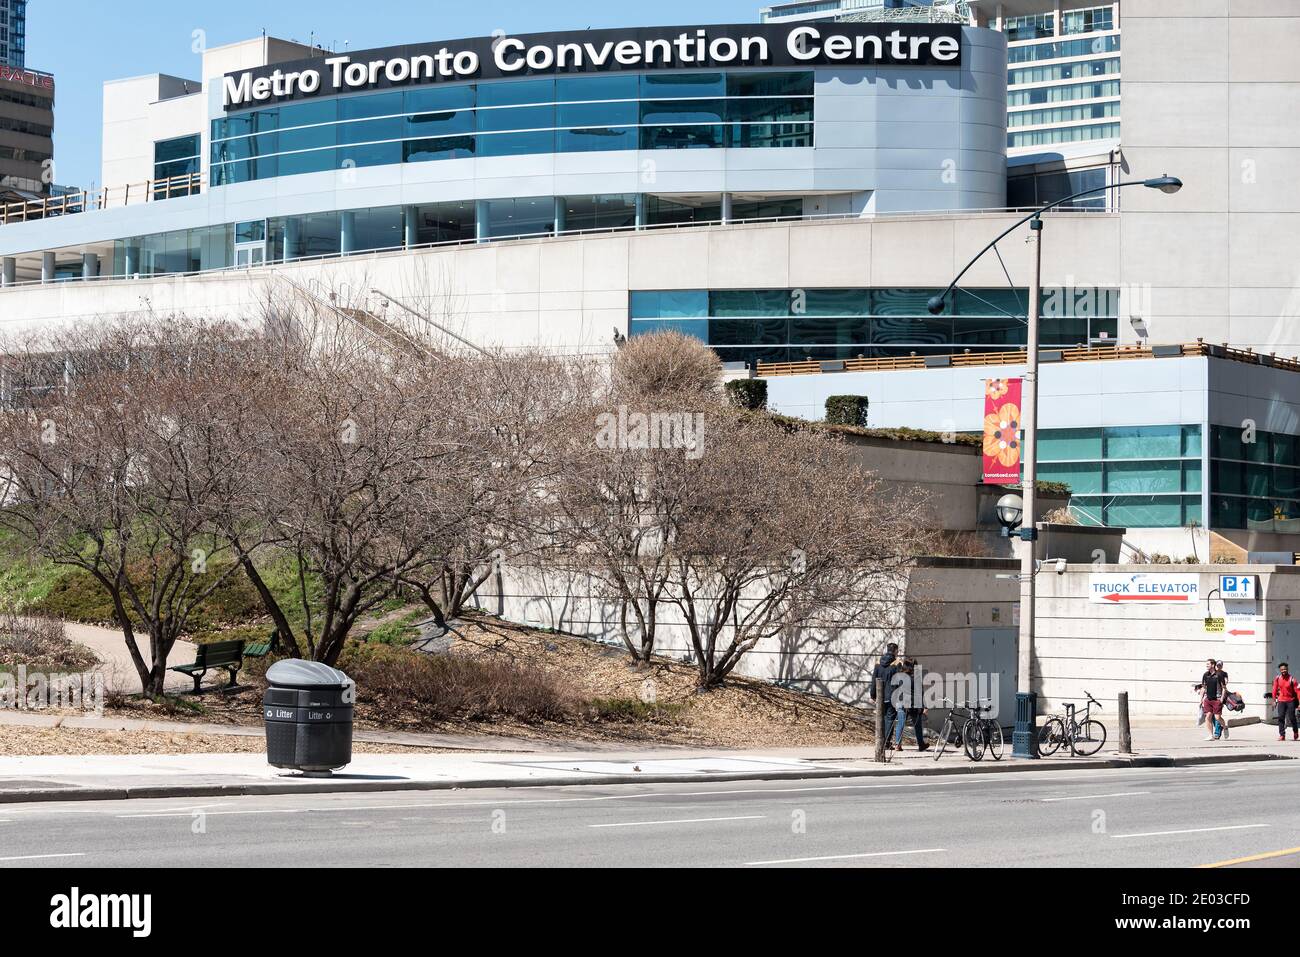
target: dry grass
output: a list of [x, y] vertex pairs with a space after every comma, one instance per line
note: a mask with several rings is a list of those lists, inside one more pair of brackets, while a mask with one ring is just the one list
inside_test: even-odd
[[29, 672], [64, 673], [88, 671], [99, 663], [96, 655], [89, 649], [68, 639], [62, 621], [6, 614], [0, 618], [0, 670], [13, 671], [25, 665]]

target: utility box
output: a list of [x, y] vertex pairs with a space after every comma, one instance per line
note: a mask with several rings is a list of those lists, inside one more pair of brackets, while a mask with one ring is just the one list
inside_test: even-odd
[[355, 683], [345, 673], [318, 662], [291, 659], [275, 662], [266, 673], [268, 684], [263, 700], [268, 760], [272, 766], [325, 776], [351, 762]]

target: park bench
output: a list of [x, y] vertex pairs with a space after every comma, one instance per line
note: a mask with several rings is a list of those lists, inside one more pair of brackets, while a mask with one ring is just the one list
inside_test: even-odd
[[244, 655], [244, 642], [240, 640], [205, 643], [197, 646], [195, 660], [192, 664], [177, 666], [167, 669], [191, 676], [194, 682], [193, 694], [199, 694], [201, 689], [201, 681], [208, 671], [224, 668], [229, 672], [229, 682], [222, 690], [228, 690], [236, 687], [237, 674], [240, 669]]
[[242, 650], [244, 659], [252, 658], [257, 659], [263, 658], [278, 648], [279, 638], [278, 629], [272, 631], [270, 635], [265, 639], [250, 643]]

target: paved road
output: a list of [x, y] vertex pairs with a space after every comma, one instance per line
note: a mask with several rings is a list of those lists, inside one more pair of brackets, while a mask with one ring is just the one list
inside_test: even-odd
[[1178, 769], [967, 775], [888, 782], [875, 779], [478, 790], [435, 793], [345, 794], [0, 806], [0, 867], [196, 865], [469, 866], [916, 866], [1191, 866], [1293, 850], [1293, 854], [1249, 860], [1241, 866], [1300, 866], [1300, 816], [1295, 809], [1300, 766], [1281, 762]]

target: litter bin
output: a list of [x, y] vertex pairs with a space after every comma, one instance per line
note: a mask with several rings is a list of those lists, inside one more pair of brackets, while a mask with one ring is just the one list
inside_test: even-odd
[[268, 760], [273, 767], [303, 771], [310, 775], [327, 775], [351, 762], [355, 682], [342, 672], [318, 662], [291, 659], [277, 662], [266, 671], [268, 687], [263, 697]]

